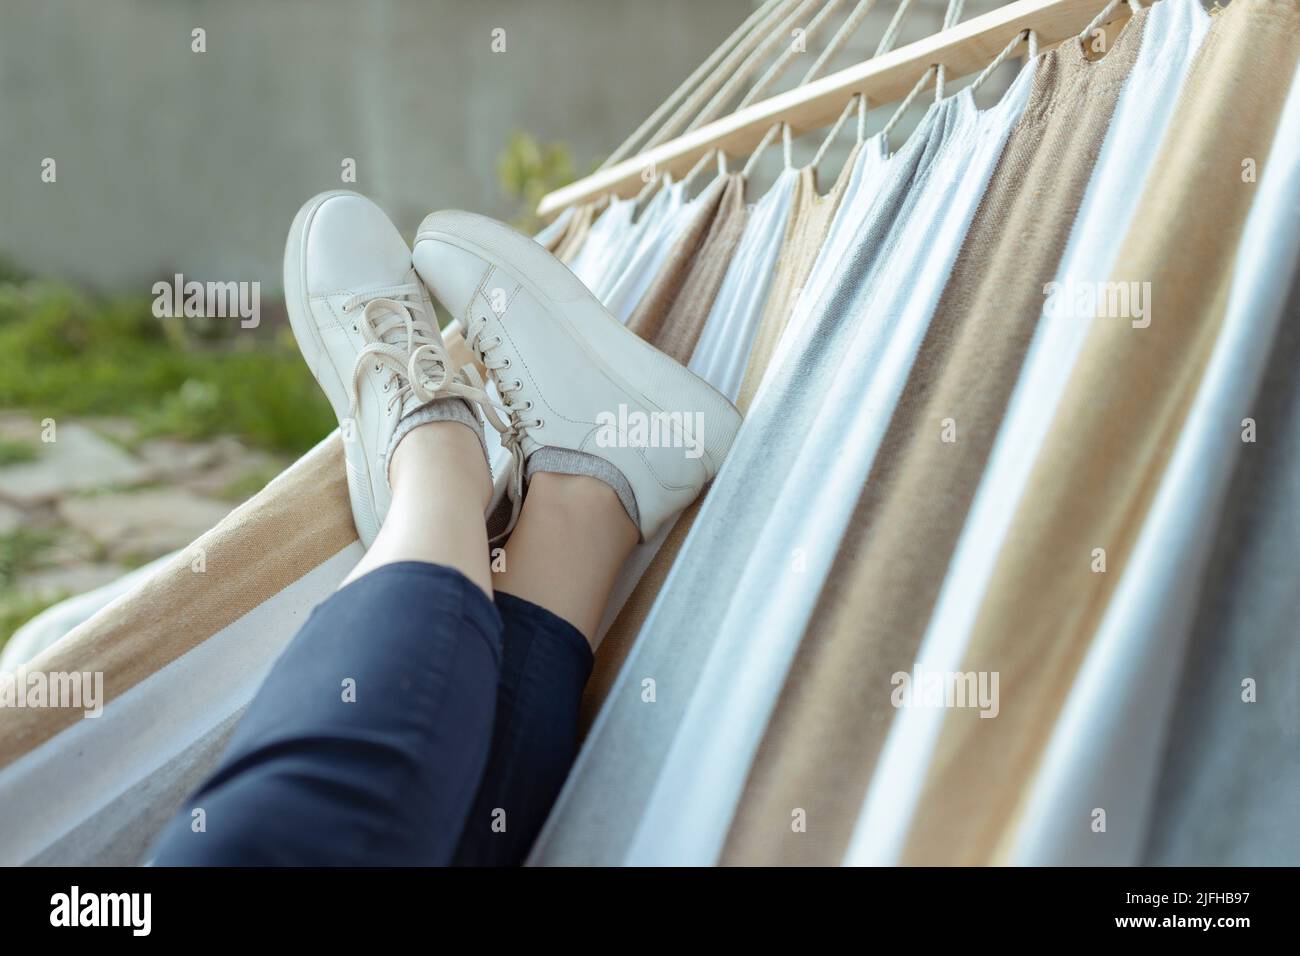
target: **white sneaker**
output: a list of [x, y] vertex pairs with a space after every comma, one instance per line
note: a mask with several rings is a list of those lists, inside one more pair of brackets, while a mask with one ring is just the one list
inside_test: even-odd
[[510, 419], [502, 441], [515, 457], [511, 492], [517, 510], [522, 491], [524, 460], [543, 447], [583, 452], [612, 464], [630, 486], [642, 539], [652, 537], [669, 518], [691, 503], [716, 474], [740, 425], [741, 415], [726, 398], [688, 370], [635, 335], [614, 318], [569, 269], [536, 242], [487, 217], [446, 210], [426, 217], [417, 234], [411, 259], [422, 280], [450, 312], [464, 322], [467, 342], [490, 372]]
[[[406, 416], [437, 398], [459, 397], [486, 403], [483, 391], [453, 379], [453, 364], [444, 347], [432, 304], [411, 263], [410, 251], [396, 228], [377, 205], [357, 193], [342, 190], [323, 193], [308, 201], [296, 215], [288, 237], [284, 263], [284, 287], [289, 320], [303, 356], [338, 416], [346, 454], [346, 474], [355, 524], [361, 541], [368, 547], [378, 532], [391, 502], [388, 466], [395, 435]], [[478, 426], [476, 415], [461, 413], [464, 421]]]

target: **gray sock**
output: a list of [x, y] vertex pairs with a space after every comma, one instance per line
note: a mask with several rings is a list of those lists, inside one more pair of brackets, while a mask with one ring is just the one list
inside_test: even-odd
[[414, 428], [433, 422], [444, 421], [460, 422], [472, 430], [478, 438], [486, 461], [488, 457], [483, 430], [483, 425], [476, 410], [464, 399], [450, 397], [437, 399], [416, 409], [405, 416], [398, 422], [386, 453], [385, 461], [391, 461], [391, 457], [400, 440]]
[[639, 514], [632, 490], [625, 476], [613, 465], [604, 459], [592, 454], [549, 446], [544, 446], [528, 457], [524, 479], [529, 482], [536, 472], [547, 472], [577, 476], [593, 477], [607, 484], [616, 494], [633, 524], [640, 528]]

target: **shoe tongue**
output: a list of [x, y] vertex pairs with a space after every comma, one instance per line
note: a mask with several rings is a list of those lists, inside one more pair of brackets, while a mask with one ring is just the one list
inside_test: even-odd
[[[431, 382], [435, 385], [444, 379], [431, 355], [419, 362], [415, 370], [418, 376], [428, 372], [421, 382]], [[403, 398], [402, 409], [403, 416], [428, 403], [423, 401], [414, 393], [414, 389], [409, 389]], [[446, 383], [462, 380], [456, 370], [449, 365], [446, 370], [445, 377]]]
[[[422, 332], [426, 341], [436, 341], [427, 323], [418, 312], [392, 308], [381, 304], [375, 304], [373, 308], [373, 322], [375, 326], [384, 325], [383, 333], [379, 335], [379, 340], [385, 344], [411, 352], [421, 344], [421, 340], [416, 340], [413, 333]], [[408, 317], [410, 321], [411, 333], [408, 333]]]
[[[389, 326], [379, 339], [386, 344], [409, 350], [415, 346], [408, 342], [405, 319], [408, 313], [414, 325], [421, 324], [420, 305], [409, 296], [399, 297], [389, 294], [385, 297], [400, 304], [397, 308], [384, 305], [381, 300], [372, 306], [375, 323], [386, 322]], [[419, 281], [414, 269], [408, 269], [402, 276], [396, 277], [390, 285], [381, 287], [385, 289], [414, 284]]]
[[377, 319], [391, 323], [379, 337], [380, 341], [387, 345], [393, 346], [409, 353], [416, 346], [410, 341], [405, 322], [401, 321], [401, 316], [389, 310], [377, 311]]
[[424, 405], [429, 403], [422, 401], [412, 392], [408, 391], [403, 400], [399, 418], [405, 418]]

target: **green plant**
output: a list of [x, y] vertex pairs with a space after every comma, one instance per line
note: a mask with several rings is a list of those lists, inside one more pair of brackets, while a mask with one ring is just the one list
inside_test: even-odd
[[62, 283], [31, 281], [20, 284], [0, 282], [0, 407], [25, 408], [40, 416], [77, 415], [124, 415], [137, 421], [143, 437], [166, 434], [194, 440], [226, 432], [263, 447], [297, 453], [306, 450], [334, 427], [333, 415], [291, 340], [277, 335], [250, 337], [231, 322], [219, 337], [187, 335], [154, 318], [146, 297], [93, 297]]
[[572, 182], [575, 177], [573, 160], [569, 147], [563, 143], [542, 144], [529, 134], [518, 131], [512, 134], [497, 159], [498, 180], [504, 192], [516, 205], [516, 212], [511, 221], [517, 228], [530, 233], [540, 228], [541, 221], [536, 214], [536, 208], [542, 197], [555, 189]]

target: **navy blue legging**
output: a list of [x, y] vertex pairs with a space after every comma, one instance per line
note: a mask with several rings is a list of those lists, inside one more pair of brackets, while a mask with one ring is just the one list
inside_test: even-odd
[[522, 862], [564, 780], [576, 751], [578, 706], [592, 663], [590, 648], [577, 629], [542, 607], [504, 593], [491, 600], [457, 570], [425, 563], [404, 562], [381, 567], [349, 584], [315, 608], [252, 701], [219, 767], [165, 830], [156, 849], [154, 865], [514, 865]]

